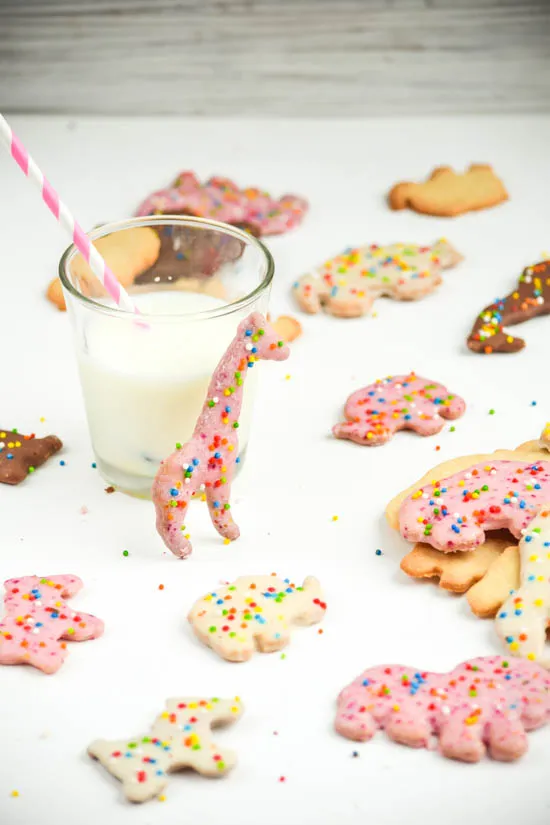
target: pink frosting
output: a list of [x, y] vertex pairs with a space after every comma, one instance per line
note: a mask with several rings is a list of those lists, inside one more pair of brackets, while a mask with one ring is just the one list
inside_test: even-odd
[[31, 576], [5, 581], [6, 592], [4, 602], [6, 614], [0, 623], [0, 665], [29, 664], [47, 673], [54, 673], [60, 668], [67, 654], [66, 645], [60, 640], [83, 641], [101, 636], [104, 628], [103, 622], [90, 614], [75, 612], [65, 603], [64, 599], [72, 597], [82, 589], [83, 583], [78, 577], [69, 575], [43, 577]]
[[333, 433], [337, 438], [348, 439], [363, 445], [374, 446], [385, 444], [397, 430], [410, 429], [424, 436], [436, 434], [444, 427], [444, 419], [456, 419], [465, 412], [465, 401], [459, 396], [450, 394], [445, 386], [411, 373], [407, 375], [389, 376], [365, 387], [353, 393], [346, 402], [345, 411], [346, 422], [336, 425], [333, 429]]
[[238, 457], [238, 430], [244, 383], [247, 372], [260, 359], [280, 361], [289, 357], [289, 349], [279, 338], [275, 330], [260, 313], [253, 313], [239, 325], [235, 337], [213, 373], [203, 408], [197, 421], [192, 439], [176, 448], [175, 452], [162, 462], [153, 485], [152, 496], [156, 511], [156, 527], [165, 544], [176, 555], [183, 558], [193, 552], [186, 526], [189, 500], [200, 490], [204, 490], [213, 524], [218, 533], [229, 540], [239, 538], [239, 529], [232, 517], [230, 504], [231, 484]]
[[486, 531], [507, 528], [517, 538], [536, 514], [541, 505], [550, 500], [550, 462], [495, 461], [477, 464], [448, 478], [424, 486], [404, 500], [399, 511], [399, 525], [402, 536], [412, 542], [425, 542], [442, 551], [470, 550], [484, 542]]
[[138, 217], [153, 214], [174, 214], [183, 213], [239, 225], [248, 225], [260, 235], [282, 234], [300, 224], [308, 208], [307, 200], [291, 194], [284, 195], [279, 199], [274, 199], [267, 193], [255, 188], [239, 189], [235, 183], [229, 179], [221, 177], [212, 177], [202, 185], [193, 172], [186, 171], [181, 173], [170, 187], [156, 191], [141, 204], [136, 213]]
[[335, 728], [345, 737], [358, 741], [368, 741], [378, 729], [383, 729], [393, 741], [413, 747], [429, 747], [432, 735], [439, 737], [439, 748], [444, 756], [468, 762], [478, 762], [483, 756], [487, 747], [492, 758], [503, 761], [512, 761], [523, 755], [528, 746], [526, 732], [543, 726], [550, 717], [550, 674], [541, 666], [529, 661], [494, 656], [474, 659], [460, 664], [448, 674], [425, 672], [397, 665], [376, 667], [367, 670], [340, 693]]

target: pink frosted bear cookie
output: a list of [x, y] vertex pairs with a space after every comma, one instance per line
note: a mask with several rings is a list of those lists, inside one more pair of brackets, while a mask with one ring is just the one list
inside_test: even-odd
[[366, 314], [377, 297], [385, 296], [400, 300], [418, 300], [432, 292], [442, 283], [442, 270], [455, 266], [463, 257], [444, 239], [440, 239], [431, 247], [400, 243], [387, 246], [370, 245], [348, 249], [300, 278], [294, 285], [294, 294], [302, 310], [314, 314], [323, 309], [334, 316], [351, 318]]
[[61, 640], [84, 641], [102, 636], [104, 626], [101, 620], [89, 614], [73, 611], [63, 599], [74, 597], [82, 588], [84, 583], [76, 576], [62, 575], [43, 578], [31, 576], [5, 581], [6, 594], [4, 601], [6, 614], [0, 622], [0, 665], [29, 664], [49, 674], [54, 673], [60, 668], [67, 654], [66, 643]]
[[168, 774], [183, 769], [191, 769], [207, 777], [222, 777], [236, 765], [236, 754], [231, 750], [219, 747], [213, 742], [211, 728], [232, 723], [243, 713], [243, 707], [239, 698], [229, 699], [185, 697], [170, 699], [166, 702], [166, 710], [158, 716], [149, 735], [115, 741], [97, 740], [88, 747], [88, 754], [102, 764], [108, 772], [121, 781], [126, 798], [133, 802], [144, 802], [160, 794], [168, 784]]
[[393, 741], [416, 748], [429, 747], [432, 735], [438, 737], [440, 751], [446, 757], [468, 762], [477, 762], [485, 755], [486, 747], [492, 758], [501, 761], [513, 761], [522, 756], [528, 748], [526, 733], [544, 725], [550, 717], [550, 674], [537, 664], [520, 660], [507, 661], [495, 656], [475, 659], [462, 663], [448, 674], [424, 672], [401, 666], [382, 666], [369, 669], [342, 691], [339, 697], [335, 727], [340, 734], [355, 741], [368, 741], [378, 729], [383, 729]]
[[244, 383], [248, 370], [260, 359], [282, 361], [289, 357], [290, 351], [261, 313], [253, 313], [239, 325], [236, 336], [223, 356], [212, 376], [203, 409], [197, 421], [192, 439], [184, 445], [177, 445], [176, 451], [161, 463], [153, 485], [152, 495], [156, 510], [157, 529], [167, 547], [176, 555], [184, 559], [193, 550], [185, 526], [189, 501], [200, 490], [204, 490], [213, 524], [218, 533], [229, 540], [235, 540], [241, 534], [231, 515], [230, 495], [232, 479], [238, 458], [238, 430]]
[[246, 228], [254, 235], [269, 235], [282, 234], [299, 225], [308, 209], [308, 204], [305, 199], [290, 194], [284, 195], [279, 199], [273, 199], [267, 192], [251, 187], [241, 190], [231, 179], [220, 177], [213, 177], [202, 184], [193, 172], [187, 171], [181, 173], [170, 187], [156, 191], [141, 204], [136, 214], [142, 216], [153, 214], [185, 214], [203, 218], [209, 218]]
[[442, 385], [420, 377], [412, 371], [409, 375], [399, 376], [389, 376], [355, 392], [348, 398], [344, 412], [347, 422], [335, 425], [332, 431], [337, 438], [348, 439], [362, 445], [375, 446], [384, 444], [391, 439], [397, 430], [410, 429], [425, 437], [440, 432], [444, 425], [444, 419], [453, 420], [460, 417], [465, 411], [465, 402], [460, 396], [449, 394], [448, 390]]
[[422, 487], [403, 501], [399, 511], [399, 528], [403, 537], [411, 542], [424, 542], [443, 552], [466, 551], [471, 550], [484, 542], [486, 531], [508, 528], [515, 537], [519, 538], [542, 504], [550, 500], [550, 462], [530, 462], [500, 460], [489, 463], [480, 463], [440, 481]]

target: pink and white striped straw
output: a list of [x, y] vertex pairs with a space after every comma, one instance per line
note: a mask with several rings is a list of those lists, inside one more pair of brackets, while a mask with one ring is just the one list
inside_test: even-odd
[[74, 244], [88, 263], [90, 268], [119, 308], [137, 313], [137, 307], [128, 295], [80, 225], [74, 218], [55, 190], [31, 157], [21, 142], [11, 129], [5, 118], [0, 113], [0, 140], [27, 178], [32, 181], [41, 192], [43, 200], [51, 212], [61, 225], [71, 236]]

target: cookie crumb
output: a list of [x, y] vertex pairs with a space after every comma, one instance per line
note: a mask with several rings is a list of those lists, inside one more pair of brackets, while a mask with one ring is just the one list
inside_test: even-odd
[[381, 556], [382, 554], [382, 550], [380, 549], [376, 549], [375, 553], [377, 556]]
[[115, 492], [115, 488], [113, 486], [109, 486], [105, 488], [105, 492], [108, 494], [111, 494]]
[[87, 506], [83, 505], [80, 509], [80, 513], [83, 515], [85, 515], [89, 513], [89, 508], [88, 510]]

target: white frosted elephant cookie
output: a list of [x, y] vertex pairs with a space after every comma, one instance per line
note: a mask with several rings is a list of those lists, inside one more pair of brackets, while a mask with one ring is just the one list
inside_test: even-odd
[[229, 699], [185, 697], [167, 700], [165, 711], [158, 716], [149, 735], [115, 741], [97, 740], [88, 747], [88, 754], [99, 762], [114, 776], [122, 782], [126, 798], [133, 802], [143, 802], [161, 794], [168, 782], [168, 774], [187, 767], [207, 777], [220, 777], [230, 771], [236, 763], [236, 754], [231, 750], [219, 748], [212, 740], [211, 728], [231, 723], [243, 713], [243, 707], [239, 698]]
[[454, 267], [463, 257], [444, 239], [440, 239], [431, 247], [412, 244], [398, 243], [386, 246], [370, 245], [348, 249], [298, 279], [293, 286], [295, 296], [302, 310], [314, 314], [323, 309], [336, 317], [356, 317], [368, 313], [375, 299], [380, 296], [387, 296], [399, 300], [417, 300], [434, 291], [442, 282], [441, 274], [444, 269]]
[[189, 613], [188, 619], [199, 639], [226, 660], [236, 662], [246, 661], [252, 656], [256, 648], [262, 652], [278, 651], [290, 642], [290, 628], [292, 624], [311, 625], [319, 622], [323, 618], [326, 607], [318, 580], [312, 577], [306, 578], [302, 587], [297, 587], [287, 579], [283, 580], [274, 575], [240, 577], [231, 584], [216, 589], [197, 601]]

